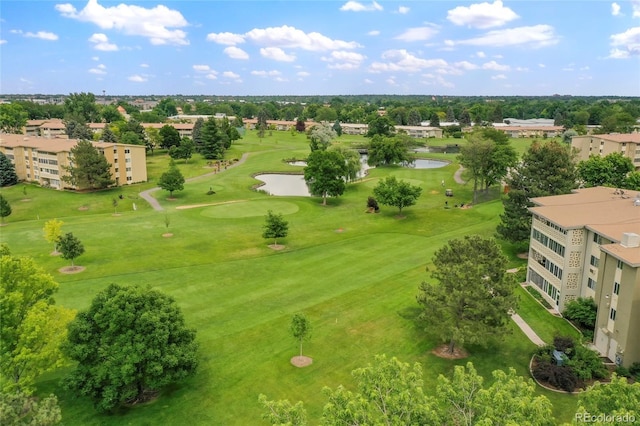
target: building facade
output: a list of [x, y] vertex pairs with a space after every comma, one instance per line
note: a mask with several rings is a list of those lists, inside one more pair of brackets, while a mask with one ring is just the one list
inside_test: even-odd
[[[77, 144], [79, 140], [35, 137], [12, 134], [0, 134], [0, 149], [13, 163], [19, 180], [37, 183], [43, 186], [61, 190], [67, 188], [78, 190], [61, 179], [68, 174], [64, 168], [70, 166], [71, 156], [71, 149]], [[123, 185], [147, 181], [146, 160], [145, 146], [98, 142], [92, 142], [99, 152], [104, 155], [107, 161], [111, 166], [111, 174], [117, 185]]]
[[576, 136], [572, 137], [571, 146], [577, 150], [577, 161], [587, 160], [592, 155], [598, 155], [602, 157], [612, 153], [619, 153], [631, 160], [638, 171], [640, 168], [640, 133], [631, 133], [627, 134], [614, 134], [598, 135]]
[[578, 189], [571, 194], [535, 198], [531, 201], [536, 205], [529, 209], [533, 214], [527, 270], [527, 283], [539, 291], [558, 312], [563, 312], [566, 303], [579, 297], [594, 299], [598, 307], [598, 318], [594, 336], [594, 344], [603, 355], [625, 366], [640, 360], [640, 193], [604, 187]]

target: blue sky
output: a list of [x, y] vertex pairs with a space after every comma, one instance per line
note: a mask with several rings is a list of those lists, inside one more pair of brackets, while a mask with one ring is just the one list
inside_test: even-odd
[[76, 1], [1, 1], [0, 8], [0, 94], [89, 92], [113, 95], [338, 95], [361, 94], [506, 95], [550, 95], [555, 94], [640, 96], [640, 1], [440, 1], [200, 1], [124, 0], [120, 3], [102, 0]]

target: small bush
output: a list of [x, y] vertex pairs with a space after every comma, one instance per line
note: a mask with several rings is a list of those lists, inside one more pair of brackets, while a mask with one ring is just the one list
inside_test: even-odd
[[572, 393], [576, 388], [578, 384], [578, 379], [572, 369], [565, 366], [559, 366], [554, 363], [550, 363], [538, 361], [532, 370], [533, 376], [538, 380], [549, 384], [555, 387]]
[[595, 302], [592, 298], [578, 298], [567, 303], [563, 312], [563, 316], [576, 324], [579, 328], [587, 330], [592, 330], [594, 329], [597, 316], [597, 306]]
[[565, 336], [555, 336], [553, 345], [556, 350], [563, 352], [568, 355], [572, 353], [575, 346], [575, 342], [571, 337]]
[[632, 376], [629, 370], [629, 369], [626, 368], [622, 366], [618, 366], [615, 370], [615, 374], [616, 374], [620, 377], [622, 377], [631, 378]]
[[636, 381], [640, 381], [640, 362], [633, 362], [629, 368], [629, 371], [631, 375]]
[[527, 291], [547, 309], [551, 309], [551, 306], [543, 296], [534, 288], [530, 286], [526, 286]]

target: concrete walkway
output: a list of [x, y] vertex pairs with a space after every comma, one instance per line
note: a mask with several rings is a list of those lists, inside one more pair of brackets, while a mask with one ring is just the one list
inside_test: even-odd
[[454, 179], [456, 183], [463, 185], [467, 183], [461, 178], [462, 172], [464, 169], [463, 165], [462, 167], [461, 165], [458, 170], [454, 173]]
[[511, 316], [512, 319], [531, 341], [538, 346], [543, 346], [546, 344], [533, 330], [517, 313], [513, 313]]
[[[164, 211], [163, 207], [159, 204], [158, 200], [151, 195], [152, 193], [157, 191], [161, 189], [160, 187], [155, 187], [139, 193], [140, 197], [147, 201], [154, 210], [159, 211]], [[248, 157], [249, 153], [244, 153], [240, 159], [236, 162], [230, 165], [228, 165], [226, 169], [220, 170], [220, 172], [212, 172], [186, 179], [185, 183], [194, 181], [203, 178], [216, 175], [223, 172], [228, 169], [232, 168], [244, 163]]]

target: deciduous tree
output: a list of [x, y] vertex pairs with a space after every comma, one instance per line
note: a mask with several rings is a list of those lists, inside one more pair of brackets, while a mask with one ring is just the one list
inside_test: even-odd
[[81, 396], [90, 397], [99, 411], [110, 411], [123, 404], [131, 404], [147, 400], [166, 385], [180, 381], [193, 374], [197, 368], [195, 331], [187, 327], [180, 309], [174, 299], [148, 287], [124, 287], [113, 284], [96, 295], [88, 309], [79, 313], [76, 318], [69, 326], [68, 342], [62, 348], [68, 356], [78, 364], [75, 369], [65, 380], [66, 386]]
[[262, 418], [274, 426], [307, 426], [307, 414], [302, 401], [292, 404], [287, 400], [269, 401], [264, 394], [259, 394], [259, 403], [265, 410], [262, 416]]
[[402, 136], [384, 137], [377, 135], [371, 138], [368, 149], [368, 156], [367, 163], [371, 166], [377, 166], [399, 164], [413, 161], [413, 159], [409, 153], [407, 142]]
[[343, 194], [346, 186], [344, 178], [346, 174], [346, 169], [344, 157], [338, 151], [329, 151], [317, 150], [311, 152], [307, 160], [307, 166], [304, 170], [304, 178], [312, 194], [316, 196], [322, 196], [323, 200], [323, 205], [326, 205], [326, 200], [328, 196], [338, 196]]
[[0, 152], [0, 186], [3, 187], [7, 186], [14, 185], [18, 182], [18, 177], [15, 170], [15, 167], [10, 160], [5, 154]]
[[0, 104], [0, 131], [6, 133], [23, 134], [23, 129], [27, 123], [28, 118], [28, 114], [20, 104], [16, 103], [12, 103], [8, 104]]
[[310, 143], [310, 147], [311, 151], [322, 150], [326, 150], [330, 146], [332, 141], [337, 137], [337, 134], [330, 125], [326, 124], [318, 124], [311, 128], [309, 137]]
[[23, 391], [28, 392], [32, 391], [36, 378], [43, 373], [62, 365], [64, 360], [59, 346], [66, 337], [66, 326], [73, 317], [73, 311], [54, 305], [53, 295], [58, 290], [58, 285], [51, 276], [38, 267], [31, 258], [21, 257], [1, 256], [0, 261], [0, 315], [2, 322], [0, 329], [0, 389], [5, 392]]
[[[578, 409], [575, 416], [576, 421], [582, 420], [586, 422], [585, 415], [589, 416], [593, 415], [604, 414], [612, 416], [614, 421], [605, 423], [613, 425], [620, 426], [625, 424], [629, 424], [629, 417], [640, 418], [640, 381], [632, 384], [628, 383], [626, 378], [620, 377], [614, 374], [611, 379], [611, 383], [603, 383], [597, 382], [588, 388], [587, 391], [580, 393], [578, 405]], [[616, 416], [619, 416], [618, 421], [616, 421]], [[624, 416], [628, 419], [625, 421]]]
[[52, 426], [57, 424], [62, 420], [61, 410], [58, 404], [57, 397], [52, 394], [45, 398], [38, 398], [23, 392], [0, 392], [0, 424], [4, 425], [21, 426]]
[[368, 122], [368, 130], [366, 134], [367, 137], [372, 137], [376, 135], [379, 135], [384, 137], [388, 137], [392, 136], [395, 130], [392, 120], [385, 116], [377, 116]]
[[52, 219], [45, 223], [43, 228], [44, 236], [45, 240], [53, 245], [53, 253], [57, 253], [57, 248], [59, 240], [62, 235], [62, 229], [63, 221], [56, 219]]
[[106, 188], [114, 184], [112, 177], [110, 168], [111, 166], [106, 159], [90, 141], [82, 140], [70, 150], [71, 154], [71, 165], [62, 167], [68, 173], [60, 178], [64, 181], [80, 189], [99, 189]]
[[185, 178], [172, 160], [168, 170], [162, 174], [158, 182], [158, 186], [163, 189], [170, 192], [170, 197], [173, 197], [173, 191], [180, 191], [184, 189]]
[[290, 326], [290, 330], [295, 340], [298, 341], [300, 350], [300, 356], [302, 356], [302, 349], [303, 341], [309, 339], [311, 331], [311, 326], [310, 322], [305, 315], [298, 313], [293, 315]]
[[448, 342], [449, 352], [453, 353], [456, 346], [461, 346], [468, 343], [486, 345], [488, 338], [496, 333], [504, 333], [510, 318], [510, 310], [517, 308], [517, 300], [514, 294], [516, 283], [512, 276], [506, 273], [507, 261], [494, 240], [474, 235], [452, 240], [436, 251], [433, 260], [434, 268], [431, 272], [431, 276], [437, 283], [422, 282], [417, 299], [424, 311], [421, 317], [437, 330], [441, 338]]
[[79, 239], [69, 232], [59, 238], [58, 243], [59, 248], [63, 259], [71, 260], [71, 267], [74, 267], [74, 260], [85, 252], [84, 246]]
[[395, 176], [388, 176], [388, 177], [380, 181], [373, 191], [378, 200], [381, 204], [398, 207], [400, 215], [404, 207], [414, 205], [421, 194], [422, 188], [418, 186], [414, 186], [407, 182], [402, 180], [397, 180]]
[[180, 142], [180, 136], [178, 130], [174, 127], [167, 124], [162, 127], [159, 132], [161, 139], [161, 147], [165, 149], [169, 149], [174, 146], [179, 146]]
[[277, 238], [285, 238], [288, 234], [288, 222], [284, 218], [282, 214], [276, 214], [269, 210], [265, 220], [263, 235], [263, 238], [268, 239], [274, 239], [274, 245], [277, 245]]
[[602, 186], [608, 186], [616, 188], [626, 188], [626, 180], [629, 173], [635, 170], [633, 163], [630, 158], [625, 156], [620, 153], [612, 153], [603, 157], [596, 155], [591, 155], [588, 160], [580, 161], [577, 165], [577, 174], [587, 187]]

